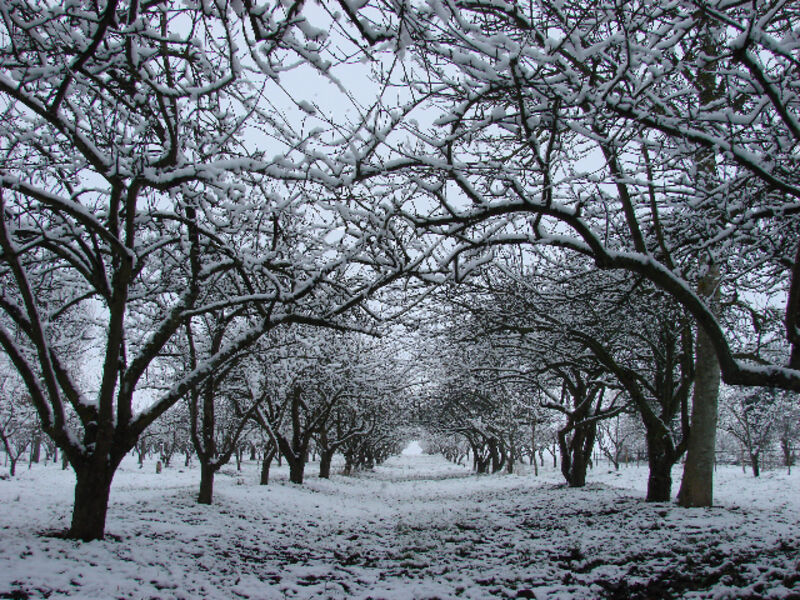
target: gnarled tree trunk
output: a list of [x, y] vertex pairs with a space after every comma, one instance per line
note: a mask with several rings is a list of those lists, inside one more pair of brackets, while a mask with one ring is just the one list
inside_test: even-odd
[[675, 462], [674, 455], [671, 441], [663, 431], [647, 431], [647, 447], [649, 471], [646, 501], [651, 502], [668, 502], [671, 497], [671, 489], [672, 485], [671, 470]]
[[[570, 426], [559, 431], [558, 438], [561, 457], [561, 471], [570, 487], [583, 487], [586, 483], [586, 474], [596, 436], [596, 421], [588, 424], [576, 426], [573, 430]], [[567, 435], [572, 431], [572, 437], [568, 440]]]
[[71, 538], [86, 541], [104, 538], [107, 511], [111, 485], [114, 473], [115, 467], [98, 468], [97, 465], [87, 465], [75, 468], [76, 476], [76, 482], [71, 525], [67, 535]]

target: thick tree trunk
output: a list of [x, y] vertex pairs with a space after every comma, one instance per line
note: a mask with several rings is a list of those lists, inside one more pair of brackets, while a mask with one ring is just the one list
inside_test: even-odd
[[584, 487], [586, 483], [586, 475], [596, 434], [596, 424], [583, 427], [578, 427], [572, 430], [572, 439], [567, 441], [568, 430], [561, 430], [558, 435], [559, 439], [559, 447], [561, 455], [561, 468], [562, 474], [570, 487]]
[[571, 470], [568, 476], [568, 483], [569, 487], [584, 487], [586, 483], [587, 463], [578, 455], [573, 461]]
[[201, 459], [201, 476], [199, 493], [197, 502], [201, 504], [211, 504], [213, 497], [214, 476], [216, 471], [213, 466], [205, 463]]
[[750, 453], [750, 460], [754, 478], [760, 476], [760, 472], [759, 453]]
[[329, 479], [331, 470], [331, 464], [334, 453], [333, 451], [321, 451], [320, 454], [320, 466], [319, 477], [322, 478]]
[[304, 477], [305, 461], [303, 460], [304, 456], [300, 455], [294, 460], [290, 461], [290, 482], [297, 484], [302, 484]]
[[[715, 456], [718, 394], [720, 385], [720, 367], [713, 346], [703, 330], [698, 326], [696, 351], [695, 384], [687, 456], [678, 498], [681, 507], [707, 507], [713, 504], [713, 475]], [[707, 298], [711, 294], [704, 294]]]
[[113, 469], [105, 470], [96, 469], [92, 465], [76, 470], [76, 482], [71, 526], [68, 532], [68, 537], [85, 541], [103, 539], [111, 484], [113, 477]]
[[16, 469], [17, 459], [13, 458], [7, 454], [7, 460], [10, 461], [10, 477], [14, 477], [16, 473]]
[[647, 445], [649, 472], [646, 502], [670, 502], [672, 481], [671, 476], [671, 470], [674, 463], [672, 453], [668, 443], [664, 438], [663, 432], [647, 433]]

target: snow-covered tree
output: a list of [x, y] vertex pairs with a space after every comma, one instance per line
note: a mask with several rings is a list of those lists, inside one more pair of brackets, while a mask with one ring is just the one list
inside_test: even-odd
[[[417, 144], [395, 145], [397, 167], [406, 166], [426, 204], [416, 198], [397, 208], [416, 226], [455, 240], [453, 250], [441, 259], [457, 278], [491, 259], [492, 247], [548, 244], [590, 257], [600, 269], [627, 271], [646, 278], [678, 302], [698, 323], [692, 433], [681, 501], [685, 505], [710, 505], [719, 372], [728, 384], [800, 390], [800, 227], [795, 152], [800, 139], [797, 101], [793, 89], [798, 79], [796, 10], [790, 2], [776, 5], [716, 2], [598, 2], [588, 8], [580, 1], [521, 3], [483, 1], [456, 3], [433, 0], [417, 7], [406, 28], [410, 49], [419, 60], [408, 72], [418, 94], [428, 93], [440, 118], [407, 124]], [[770, 320], [777, 310], [783, 319], [780, 334], [751, 347], [763, 320]], [[755, 319], [720, 320], [721, 306], [734, 307]]]
[[601, 421], [598, 425], [597, 439], [599, 448], [603, 454], [613, 465], [615, 470], [619, 470], [619, 466], [622, 461], [630, 459], [635, 442], [641, 438], [641, 425], [636, 422], [635, 416], [623, 412], [612, 419]]
[[796, 396], [788, 393], [783, 393], [779, 399], [774, 423], [775, 436], [780, 446], [784, 465], [790, 472], [792, 466], [796, 465], [797, 455], [797, 449], [800, 442], [800, 408]]
[[29, 401], [25, 396], [26, 392], [18, 377], [12, 372], [0, 373], [0, 440], [9, 468], [9, 473], [11, 477], [15, 476], [18, 461], [30, 447], [33, 440], [39, 432], [38, 419]]
[[736, 389], [730, 389], [724, 394], [720, 418], [722, 427], [734, 437], [741, 446], [742, 454], [748, 457], [754, 478], [759, 476], [761, 467], [761, 457], [773, 442], [774, 426], [778, 411], [778, 395], [775, 390], [769, 390], [762, 392], [751, 391], [747, 392]]
[[[324, 192], [346, 181], [342, 159], [365, 144], [375, 123], [354, 103], [350, 121], [331, 124], [324, 109], [282, 87], [278, 80], [290, 68], [304, 69], [304, 87], [312, 77], [329, 83], [337, 100], [349, 98], [334, 76], [338, 54], [333, 41], [303, 15], [303, 3], [257, 6], [252, 3], [142, 3], [135, 1], [59, 3], [17, 1], [7, 5], [0, 28], [0, 94], [3, 104], [0, 169], [2, 277], [0, 344], [22, 376], [45, 432], [57, 443], [78, 476], [70, 537], [88, 540], [103, 537], [110, 484], [117, 466], [147, 427], [195, 386], [270, 329], [287, 323], [331, 320], [352, 312], [371, 291], [398, 277], [415, 258], [389, 249], [395, 234], [371, 235], [373, 224], [383, 223], [385, 210], [363, 204], [363, 198]], [[162, 363], [162, 353], [190, 317], [247, 305], [257, 316], [193, 369], [176, 372], [169, 389], [158, 391], [137, 413], [133, 396], [146, 387], [148, 372]], [[66, 368], [65, 347], [57, 335], [66, 314], [80, 306], [97, 317], [97, 388], [81, 385]], [[341, 37], [349, 55], [385, 36], [362, 23], [356, 7], [334, 26], [354, 33]], [[210, 293], [224, 283], [226, 298]], [[346, 282], [339, 275], [353, 259]], [[338, 103], [333, 113], [340, 116], [348, 111]]]

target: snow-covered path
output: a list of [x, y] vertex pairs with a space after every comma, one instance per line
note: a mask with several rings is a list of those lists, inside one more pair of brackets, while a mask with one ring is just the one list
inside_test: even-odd
[[577, 490], [560, 486], [558, 475], [550, 470], [539, 477], [498, 475], [476, 477], [467, 470], [431, 456], [401, 456], [365, 475], [319, 480], [310, 467], [305, 486], [290, 485], [280, 470], [271, 486], [257, 486], [257, 464], [245, 464], [241, 474], [229, 467], [218, 476], [214, 506], [195, 504], [197, 471], [172, 467], [160, 475], [126, 462], [115, 480], [108, 524], [109, 539], [85, 544], [41, 535], [42, 530], [63, 529], [68, 521], [72, 476], [51, 466], [21, 472], [20, 480], [0, 482], [0, 598], [48, 597], [53, 598], [477, 598], [514, 597], [559, 598], [712, 596], [719, 598], [800, 597], [800, 497], [797, 477], [771, 471], [758, 482], [731, 468], [719, 472], [721, 506], [705, 510], [683, 510], [672, 504], [647, 504], [642, 501], [645, 469], [629, 468], [616, 473], [595, 469], [586, 488]]

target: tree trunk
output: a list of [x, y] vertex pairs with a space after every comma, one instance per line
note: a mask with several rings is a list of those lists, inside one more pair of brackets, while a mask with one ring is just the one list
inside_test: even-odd
[[759, 454], [750, 452], [750, 460], [754, 478], [760, 476], [760, 471]]
[[569, 487], [584, 487], [586, 483], [586, 476], [588, 463], [580, 453], [575, 453], [572, 461], [571, 468], [566, 476]]
[[478, 474], [483, 474], [488, 472], [490, 461], [491, 460], [488, 454], [485, 457], [482, 452], [475, 454], [475, 469]]
[[647, 445], [649, 472], [646, 502], [668, 502], [671, 497], [671, 470], [674, 463], [671, 450], [663, 432], [647, 433]]
[[372, 470], [375, 465], [375, 461], [373, 453], [371, 449], [368, 449], [365, 453], [365, 466], [367, 470]]
[[783, 466], [790, 468], [794, 463], [794, 455], [790, 440], [788, 437], [782, 437], [780, 440], [781, 449], [783, 454]]
[[326, 450], [320, 452], [320, 466], [319, 477], [321, 478], [330, 479], [331, 464], [334, 453], [335, 452]]
[[271, 463], [272, 459], [265, 456], [262, 462], [260, 474], [260, 478], [259, 485], [269, 485], [269, 476]]
[[507, 457], [506, 470], [508, 474], [513, 474], [513, 470], [514, 464], [515, 459], [516, 449], [513, 443], [509, 443], [509, 449]]
[[303, 458], [302, 454], [290, 461], [290, 482], [297, 484], [303, 484], [304, 474], [305, 462]]
[[496, 473], [502, 470], [504, 462], [504, 456], [503, 452], [498, 449], [497, 444], [494, 440], [490, 440], [489, 445], [491, 465], [491, 472]]
[[[715, 464], [716, 434], [720, 380], [720, 367], [715, 350], [701, 323], [697, 323], [697, 340], [695, 352], [695, 382], [687, 454], [678, 500], [681, 507], [707, 507], [713, 504], [713, 476]], [[706, 106], [720, 99], [721, 95], [717, 82], [719, 65], [710, 60], [699, 69], [694, 79], [700, 106]], [[698, 151], [696, 158], [696, 187], [700, 193], [715, 189], [719, 182], [717, 174], [716, 149], [706, 148]], [[712, 311], [718, 312], [717, 301], [719, 297], [720, 267], [712, 261], [698, 282], [697, 295], [705, 301]], [[713, 54], [718, 44], [714, 31], [704, 18], [700, 30], [702, 49]]]
[[596, 424], [577, 427], [572, 430], [572, 439], [567, 442], [567, 435], [571, 432], [569, 428], [561, 429], [558, 434], [558, 440], [561, 457], [561, 472], [570, 487], [583, 487], [586, 483], [586, 474], [596, 434]]
[[76, 470], [76, 481], [72, 519], [68, 534], [69, 538], [89, 541], [103, 538], [111, 485], [113, 477], [113, 469], [101, 470], [91, 465]]
[[34, 463], [38, 464], [40, 462], [41, 448], [41, 442], [42, 444], [41, 436], [38, 435], [33, 438], [30, 456], [30, 463]]
[[[718, 394], [720, 385], [720, 367], [712, 344], [702, 328], [698, 326], [696, 353], [695, 379], [691, 421], [687, 454], [678, 500], [681, 507], [707, 507], [713, 504], [713, 477], [715, 456]], [[709, 289], [709, 293], [700, 294], [709, 298], [713, 292]], [[716, 286], [716, 277], [711, 278]]]
[[276, 451], [272, 445], [270, 445], [269, 449], [265, 449], [261, 470], [260, 477], [260, 485], [269, 485], [269, 475], [270, 471], [271, 463], [275, 456]]
[[201, 460], [201, 476], [199, 493], [197, 502], [201, 504], [206, 504], [210, 505], [212, 503], [213, 493], [214, 477], [216, 470], [212, 465], [207, 464]]
[[14, 477], [16, 473], [16, 466], [17, 460], [16, 458], [12, 458], [11, 456], [7, 454], [7, 459], [10, 463], [10, 468], [9, 472], [11, 477]]

